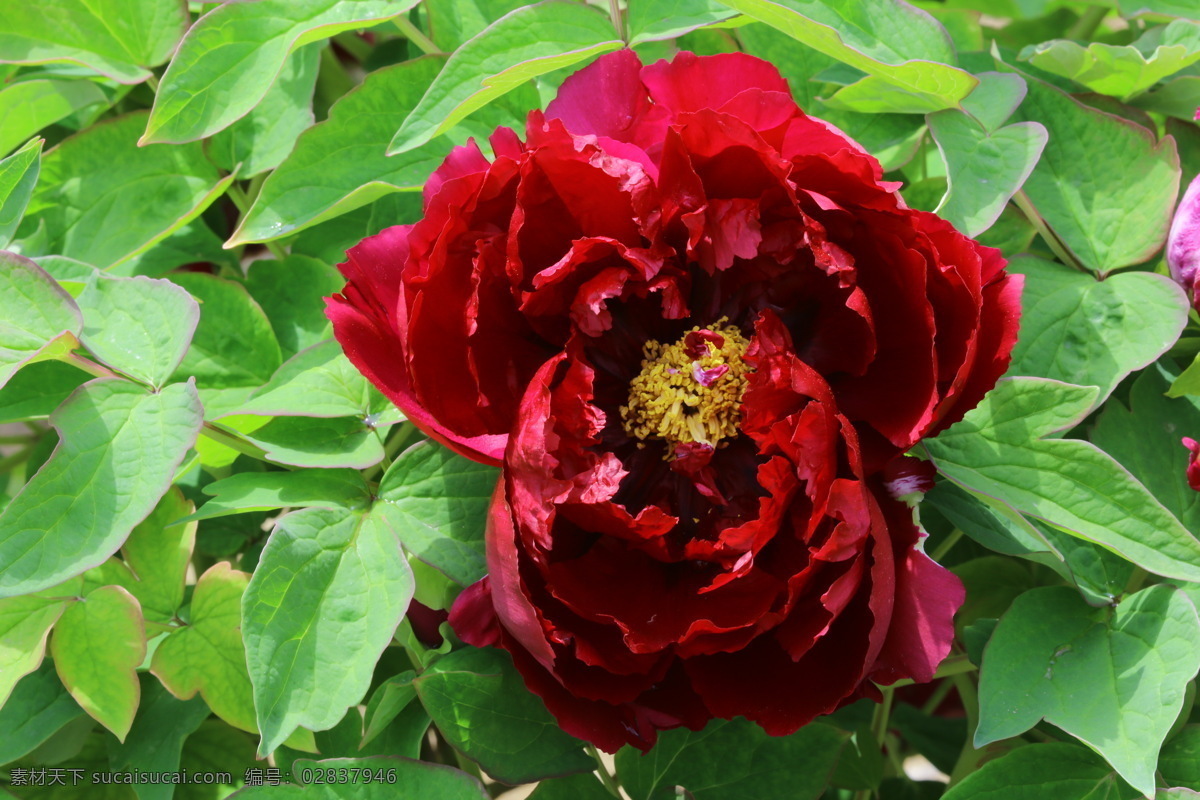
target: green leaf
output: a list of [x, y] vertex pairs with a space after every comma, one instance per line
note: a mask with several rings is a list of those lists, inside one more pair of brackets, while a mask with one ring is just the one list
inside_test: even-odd
[[1013, 195], [1019, 190], [1034, 168], [1047, 142], [1047, 131], [1040, 123], [1027, 122], [1010, 125], [989, 133], [963, 111], [948, 109], [928, 116], [930, 131], [946, 163], [949, 190], [935, 211], [963, 233], [973, 238], [990, 228]]
[[204, 138], [226, 127], [252, 110], [265, 97], [291, 51], [346, 30], [367, 27], [409, 10], [416, 0], [262, 0], [254, 3], [229, 3], [220, 5], [195, 23], [181, 43], [161, 82], [141, 143], [168, 142], [179, 143]]
[[813, 723], [786, 737], [770, 737], [752, 722], [739, 718], [731, 721], [713, 720], [700, 732], [679, 729], [662, 732], [654, 749], [644, 755], [627, 746], [617, 754], [617, 771], [622, 784], [634, 800], [658, 800], [673, 795], [672, 786], [681, 785], [697, 800], [764, 800], [785, 797], [801, 800], [821, 797], [848, 735], [828, 725]]
[[221, 178], [214, 166], [204, 157], [202, 145], [139, 147], [136, 140], [146, 118], [143, 111], [101, 122], [63, 141], [43, 157], [41, 179], [29, 208], [27, 221], [46, 226], [47, 251], [106, 268], [136, 256], [190, 222], [223, 193], [233, 177]]
[[1141, 374], [1131, 388], [1127, 405], [1110, 399], [1097, 419], [1090, 438], [1095, 444], [1124, 465], [1191, 531], [1200, 531], [1200, 494], [1188, 485], [1186, 473], [1187, 454], [1180, 442], [1183, 432], [1200, 432], [1200, 409], [1191, 399], [1171, 399], [1166, 396], [1171, 377], [1161, 365], [1155, 365]]
[[42, 662], [49, 631], [81, 588], [82, 582], [78, 577], [64, 583], [36, 593], [0, 600], [0, 708], [4, 705], [19, 680], [36, 669]]
[[[137, 770], [165, 773], [179, 771], [184, 742], [211, 713], [201, 698], [194, 698], [189, 701], [180, 701], [166, 691], [158, 681], [144, 673], [141, 680], [141, 700], [132, 726], [122, 745], [110, 749], [109, 765], [116, 771]], [[140, 783], [135, 785], [139, 800], [172, 800], [175, 786], [165, 783]], [[230, 770], [232, 765], [228, 763], [221, 765], [221, 770]]]
[[[22, 220], [40, 173], [40, 160], [43, 140], [37, 139], [31, 141], [11, 156], [0, 160], [0, 248], [7, 247]], [[0, 154], [6, 151], [0, 148]]]
[[380, 735], [416, 698], [416, 690], [412, 683], [416, 673], [410, 669], [386, 681], [375, 689], [366, 705], [365, 724], [361, 740], [364, 746]]
[[951, 788], [942, 796], [942, 800], [1007, 800], [1016, 797], [1026, 800], [1134, 800], [1140, 793], [1126, 785], [1099, 756], [1083, 747], [1065, 743], [1049, 743], [1024, 746], [987, 763]]
[[371, 496], [360, 472], [350, 469], [320, 469], [262, 473], [239, 473], [204, 486], [204, 492], [215, 497], [197, 511], [184, 519], [199, 520], [251, 511], [318, 506], [356, 509], [365, 506]]
[[74, 346], [82, 329], [82, 317], [73, 299], [43, 270], [30, 260], [11, 253], [0, 251], [0, 388], [25, 364], [67, 353]]
[[597, 10], [580, 4], [549, 0], [520, 8], [504, 16], [455, 51], [416, 107], [408, 116], [388, 147], [389, 155], [409, 151], [444, 133], [472, 112], [534, 77], [576, 64], [589, 58], [622, 46], [606, 16]]
[[173, 632], [160, 643], [152, 658], [151, 671], [173, 695], [182, 700], [189, 700], [198, 692], [216, 715], [234, 727], [250, 732], [257, 732], [250, 679], [247, 672], [245, 650], [240, 632], [242, 595], [250, 578], [249, 574], [232, 569], [228, 562], [219, 562], [199, 577], [192, 598], [188, 625]]
[[868, 114], [847, 112], [822, 106], [812, 113], [819, 114], [822, 119], [833, 124], [861, 145], [878, 160], [885, 171], [897, 169], [908, 163], [918, 151], [924, 139], [926, 128], [921, 117], [909, 114], [872, 113]]
[[1122, 16], [1133, 17], [1148, 14], [1189, 18], [1195, 13], [1194, 7], [1190, 4], [1190, 0], [1120, 0], [1119, 5]]
[[1039, 562], [1053, 565], [1055, 561], [1062, 561], [1063, 557], [1036, 528], [1010, 509], [994, 501], [990, 504], [981, 496], [967, 491], [950, 481], [939, 481], [921, 501], [936, 509], [970, 538], [989, 549], [1002, 554], [1020, 556]]
[[61, 438], [52, 456], [0, 515], [0, 596], [6, 597], [38, 591], [100, 563], [117, 550], [135, 526], [154, 508], [198, 435], [203, 415], [193, 384], [176, 384], [151, 395], [135, 384], [115, 379], [98, 379], [85, 384], [49, 418]]
[[279, 417], [252, 432], [244, 434], [244, 438], [265, 449], [267, 458], [278, 463], [302, 467], [366, 469], [378, 463], [385, 456], [382, 443], [387, 430], [368, 427], [360, 417], [321, 418], [299, 417]]
[[197, 526], [195, 522], [180, 522], [195, 508], [177, 487], [171, 487], [148, 517], [136, 526], [122, 547], [124, 559], [138, 580], [126, 587], [139, 602], [144, 616], [148, 619], [165, 623], [173, 619], [184, 600], [187, 573], [194, 547]]
[[327, 264], [336, 264], [345, 260], [346, 251], [364, 238], [375, 234], [388, 227], [399, 224], [414, 223], [423, 217], [423, 204], [421, 194], [416, 192], [401, 192], [386, 195], [374, 202], [301, 231], [291, 243], [292, 252], [315, 258]]
[[190, 375], [207, 388], [220, 388], [258, 386], [268, 381], [281, 363], [281, 353], [270, 324], [261, 308], [240, 284], [204, 273], [176, 273], [171, 276], [172, 282], [184, 288], [200, 302], [200, 321], [188, 350], [175, 375], [176, 380]]
[[1023, 302], [1022, 326], [1008, 374], [1049, 378], [1101, 388], [1095, 404], [1099, 405], [1128, 374], [1153, 362], [1177, 340], [1187, 321], [1188, 302], [1179, 285], [1164, 276], [1143, 272], [1126, 272], [1101, 280], [1064, 266], [1028, 256], [1012, 260], [1010, 270], [1026, 274]]
[[6, 154], [46, 127], [84, 108], [108, 103], [107, 95], [94, 83], [87, 80], [64, 80], [42, 79], [17, 82], [0, 91], [0, 117], [6, 121], [0, 132], [0, 155]]
[[958, 63], [951, 40], [943, 27], [927, 13], [905, 3], [888, 0], [869, 0], [852, 4], [821, 0], [720, 0], [724, 4], [776, 28], [807, 45], [868, 74], [866, 78], [839, 91], [836, 96], [845, 104], [855, 105], [875, 97], [887, 105], [881, 111], [924, 113], [955, 107], [975, 88], [979, 79], [951, 65]]
[[985, 650], [980, 679], [980, 720], [975, 735], [975, 747], [1019, 735], [1043, 719], [1063, 729], [1098, 751], [1126, 781], [1149, 796], [1153, 791], [1158, 750], [1182, 706], [1185, 686], [1200, 667], [1200, 624], [1195, 607], [1184, 593], [1168, 585], [1155, 585], [1126, 598], [1115, 607], [1091, 608], [1069, 587], [1045, 587], [1032, 590], [1018, 598], [999, 623]]
[[[210, 718], [201, 723], [197, 730], [185, 740], [180, 761], [180, 768], [194, 772], [231, 772], [236, 784], [245, 779], [247, 769], [261, 768], [265, 765], [255, 759], [255, 745], [251, 737], [216, 718]], [[225, 790], [214, 791], [212, 787], [190, 784], [176, 787], [174, 800], [213, 800], [225, 794]]]
[[980, 82], [976, 89], [962, 102], [962, 110], [971, 116], [990, 133], [1000, 128], [1020, 105], [1027, 93], [1026, 82], [1018, 75], [1009, 73], [989, 72], [981, 72], [976, 75]]
[[1091, 408], [1095, 390], [1038, 378], [1002, 379], [975, 410], [925, 446], [937, 469], [956, 483], [987, 495], [1013, 510], [1043, 520], [1070, 534], [1101, 545], [1153, 573], [1185, 580], [1200, 580], [1200, 543], [1147, 490], [1109, 456], [1090, 443], [1074, 440], [1036, 438], [1072, 426]]
[[212, 137], [208, 152], [217, 165], [231, 172], [240, 164], [239, 177], [250, 177], [279, 165], [290, 153], [299, 135], [313, 124], [312, 98], [318, 72], [321, 44], [313, 43], [294, 52], [288, 57], [275, 81], [260, 102], [251, 112]]
[[267, 315], [284, 358], [291, 358], [296, 353], [331, 337], [331, 325], [324, 312], [325, 305], [324, 298], [342, 290], [346, 280], [332, 267], [323, 261], [298, 254], [290, 254], [283, 262], [261, 260], [251, 263], [245, 283], [246, 289]]
[[51, 662], [44, 662], [40, 668], [21, 679], [4, 705], [0, 709], [0, 764], [7, 764], [27, 754], [68, 723], [85, 714], [62, 685]]
[[222, 242], [204, 222], [202, 217], [188, 223], [142, 253], [106, 270], [108, 274], [116, 276], [129, 276], [144, 275], [150, 277], [162, 277], [175, 268], [197, 263], [207, 263], [219, 268], [240, 269], [236, 254], [222, 249]]
[[438, 659], [414, 681], [420, 699], [447, 741], [478, 764], [495, 779], [514, 784], [591, 770], [594, 762], [583, 752], [583, 743], [561, 730], [539, 699], [528, 691], [506, 652], [493, 648], [478, 649], [470, 648], [452, 652]]
[[1137, 124], [1085, 106], [1052, 85], [1027, 77], [1029, 93], [1014, 116], [1027, 121], [1037, 121], [1046, 126], [1050, 137], [1040, 160], [1024, 186], [1024, 193], [1047, 224], [1084, 266], [1102, 273], [1148, 260], [1165, 242], [1179, 185], [1179, 161], [1174, 139], [1168, 136], [1156, 142], [1153, 134]]
[[[1160, 88], [1140, 96], [1131, 101], [1131, 105], [1149, 111], [1154, 111], [1171, 116], [1189, 123], [1193, 121], [1195, 109], [1200, 103], [1197, 99], [1200, 95], [1200, 75], [1182, 75], [1163, 84]], [[1180, 148], [1186, 154], [1187, 148]]]
[[476, 35], [500, 17], [526, 4], [520, 0], [426, 0], [424, 7], [428, 15], [430, 36], [442, 52], [451, 52], [463, 43]]
[[630, 47], [646, 42], [672, 39], [693, 30], [734, 16], [735, 12], [713, 0], [640, 0], [629, 5], [626, 21]]
[[373, 399], [369, 382], [349, 361], [338, 342], [327, 340], [297, 354], [277, 370], [270, 380], [237, 408], [236, 413], [275, 416], [336, 417], [355, 416], [367, 417], [371, 412]]
[[344, 96], [331, 108], [329, 118], [300, 136], [293, 151], [267, 179], [254, 203], [229, 240], [230, 246], [279, 238], [367, 204], [390, 192], [418, 190], [444, 157], [449, 144], [440, 140], [391, 158], [385, 154], [393, 135], [417, 104], [442, 65], [443, 59], [428, 57], [386, 67], [368, 75], [361, 85]]
[[1047, 72], [1070, 79], [1094, 92], [1116, 97], [1125, 101], [1145, 91], [1164, 78], [1174, 74], [1200, 60], [1200, 23], [1179, 18], [1163, 28], [1154, 28], [1129, 45], [1117, 46], [1100, 42], [1089, 43], [1086, 47], [1074, 41], [1059, 39], [1027, 47], [1020, 53], [1020, 58]]
[[819, 102], [816, 98], [820, 95], [825, 95], [824, 86], [816, 77], [832, 65], [839, 62], [822, 52], [804, 44], [766, 24], [756, 22], [737, 29], [737, 36], [745, 52], [771, 62], [789, 82], [794, 97], [802, 109], [816, 111]]
[[483, 536], [488, 505], [499, 475], [497, 468], [471, 461], [438, 444], [422, 441], [402, 453], [381, 480], [378, 495], [385, 505], [383, 513], [394, 522], [406, 550], [463, 587], [470, 585], [486, 573]]
[[84, 710], [123, 741], [131, 727], [140, 698], [140, 688], [136, 671], [146, 657], [146, 632], [139, 604], [135, 598], [120, 586], [104, 586], [93, 591], [84, 598], [71, 603], [56, 625], [51, 645], [55, 666], [64, 685]]
[[360, 702], [370, 687], [374, 666], [389, 643], [413, 596], [413, 577], [391, 526], [377, 515], [362, 515], [343, 509], [309, 508], [280, 517], [269, 539], [242, 600], [242, 627], [259, 728], [263, 732], [258, 754], [266, 756], [299, 726], [323, 731], [337, 724], [348, 708]]
[[89, 376], [73, 366], [59, 361], [44, 361], [28, 365], [17, 373], [0, 391], [0, 424], [5, 423], [46, 418]]
[[1173, 786], [1181, 786], [1200, 791], [1200, 725], [1191, 724], [1184, 727], [1164, 744], [1159, 757], [1158, 766], [1165, 782]]
[[77, 299], [85, 320], [80, 342], [99, 360], [114, 369], [159, 388], [165, 385], [184, 357], [200, 317], [199, 306], [185, 290], [168, 281], [143, 277], [116, 278], [95, 272]]
[[188, 24], [187, 5], [173, 0], [45, 0], [36, 4], [6, 3], [0, 10], [0, 62], [27, 64], [67, 61], [84, 65], [123, 83], [138, 83], [151, 76], [147, 69], [168, 59]]

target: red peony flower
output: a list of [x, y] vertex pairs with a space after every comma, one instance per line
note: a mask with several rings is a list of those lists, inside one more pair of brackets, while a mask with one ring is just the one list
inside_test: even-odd
[[451, 612], [451, 624], [467, 643], [502, 645], [566, 730], [611, 751], [626, 743], [649, 749], [660, 729], [743, 715], [780, 735], [902, 676], [927, 681], [949, 649], [962, 589], [956, 578], [923, 555], [910, 509], [888, 492], [899, 476], [922, 489], [921, 473], [897, 462], [914, 443], [960, 419], [1005, 371], [1016, 336], [1021, 278], [1006, 275], [1000, 253], [969, 240], [933, 214], [907, 209], [872, 157], [835, 128], [800, 112], [773, 66], [742, 54], [699, 58], [689, 53], [644, 68], [630, 50], [605, 56], [567, 80], [546, 112], [530, 112], [524, 143], [508, 128], [493, 134], [491, 162], [473, 144], [455, 150], [426, 186], [425, 218], [367, 239], [348, 253], [345, 293], [329, 301], [335, 332], [351, 360], [426, 432], [462, 454], [505, 467], [491, 507], [487, 538], [489, 577], [465, 591]]

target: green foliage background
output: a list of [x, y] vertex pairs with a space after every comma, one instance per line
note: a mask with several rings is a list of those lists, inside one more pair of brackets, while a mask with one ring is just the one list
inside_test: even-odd
[[[535, 781], [534, 800], [613, 797], [901, 799], [1191, 797], [1200, 791], [1200, 713], [1192, 709], [1200, 657], [1200, 495], [1186, 486], [1181, 435], [1200, 436], [1200, 326], [1182, 291], [1166, 277], [1161, 251], [1179, 193], [1200, 170], [1200, 6], [1191, 0], [642, 0], [600, 6], [572, 0], [260, 0], [222, 4], [156, 0], [45, 0], [0, 5], [0, 765], [0, 793], [20, 798], [312, 798], [480, 798]], [[429, 442], [351, 366], [331, 337], [321, 298], [342, 288], [334, 266], [360, 238], [420, 216], [420, 187], [453, 145], [523, 121], [573, 69], [627, 44], [645, 60], [741, 50], [775, 62], [807, 112], [833, 122], [878, 157], [911, 206], [935, 211], [1004, 254], [1026, 279], [1022, 333], [1008, 378], [967, 419], [918, 449], [943, 476], [919, 508], [930, 551], [968, 585], [956, 649], [930, 690], [886, 689], [883, 704], [858, 703], [789, 737], [771, 738], [743, 719], [665, 734], [651, 754], [624, 751], [608, 762], [559, 729], [501, 651], [464, 648], [452, 635], [436, 650], [418, 641], [404, 613], [413, 598], [438, 610], [484, 574], [483, 517], [497, 473]], [[72, 785], [70, 770], [228, 771], [219, 785]], [[949, 780], [910, 780], [904, 765], [920, 755]], [[255, 786], [268, 768], [290, 784]]]

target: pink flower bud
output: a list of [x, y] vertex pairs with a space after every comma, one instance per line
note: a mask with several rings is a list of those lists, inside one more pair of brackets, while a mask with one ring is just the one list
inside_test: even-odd
[[1184, 289], [1194, 296], [1194, 286], [1200, 265], [1200, 175], [1189, 186], [1176, 212], [1167, 241], [1166, 252], [1166, 259], [1172, 278], [1181, 284]]
[[1189, 449], [1189, 459], [1186, 473], [1189, 485], [1195, 490], [1200, 491], [1200, 444], [1188, 437], [1183, 437], [1182, 442], [1183, 446]]

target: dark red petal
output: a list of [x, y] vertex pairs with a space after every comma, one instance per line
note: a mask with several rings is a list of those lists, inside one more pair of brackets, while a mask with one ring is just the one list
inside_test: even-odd
[[1017, 339], [1021, 309], [1020, 301], [1024, 277], [1020, 274], [1008, 274], [986, 286], [983, 291], [983, 304], [979, 326], [977, 352], [968, 377], [953, 407], [945, 412], [936, 426], [926, 433], [930, 436], [962, 419], [963, 415], [978, 404], [1007, 370], [1011, 360], [1011, 353]]
[[504, 628], [514, 641], [529, 654], [529, 658], [549, 670], [553, 669], [554, 653], [545, 636], [545, 631], [538, 613], [525, 593], [520, 576], [519, 555], [511, 510], [505, 496], [504, 482], [503, 478], [496, 486], [489, 511], [486, 544], [490, 591], [496, 614]]
[[748, 88], [791, 95], [786, 81], [774, 66], [765, 61], [740, 53], [729, 53], [701, 58], [687, 51], [678, 53], [671, 62], [661, 61], [643, 68], [641, 75], [653, 101], [676, 113], [697, 111], [703, 109], [717, 110]]
[[965, 589], [957, 576], [934, 562], [916, 544], [905, 546], [905, 538], [917, 539], [918, 532], [912, 520], [912, 512], [904, 504], [889, 498], [879, 498], [893, 536], [897, 540], [895, 606], [887, 638], [872, 671], [872, 680], [887, 685], [905, 677], [920, 683], [932, 680], [938, 666], [949, 653], [954, 637], [953, 617], [965, 599]]
[[651, 109], [650, 103], [640, 77], [642, 62], [632, 50], [622, 49], [602, 56], [589, 65], [567, 77], [560, 86], [557, 96], [546, 108], [546, 119], [560, 119], [571, 133], [579, 135], [591, 134], [630, 142], [630, 133], [641, 117]]
[[468, 587], [456, 598], [449, 614], [448, 621], [458, 637], [468, 644], [477, 647], [495, 646], [499, 643], [502, 631], [493, 604], [489, 581], [487, 576]]

